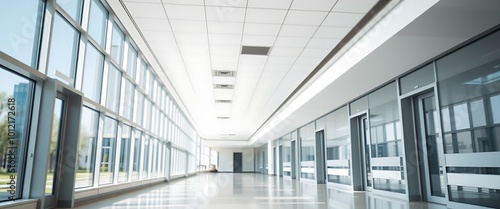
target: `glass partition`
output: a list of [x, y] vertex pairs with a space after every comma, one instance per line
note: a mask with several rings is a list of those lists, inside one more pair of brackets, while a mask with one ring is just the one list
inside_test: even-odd
[[500, 38], [500, 33], [498, 31], [437, 61], [436, 63], [444, 141], [444, 149], [447, 167], [446, 168], [448, 178], [448, 194], [451, 201], [496, 208], [500, 199], [500, 187], [490, 182], [500, 182], [500, 166], [491, 159], [500, 159], [500, 52], [500, 48], [497, 43]]
[[291, 177], [292, 167], [291, 148], [291, 138], [290, 134], [284, 135], [286, 136], [281, 137], [282, 148], [281, 159], [282, 157], [283, 167], [283, 176], [287, 176]]
[[350, 128], [349, 130], [348, 106], [344, 106], [326, 116], [326, 136], [327, 178], [328, 182], [350, 185], [351, 183], [351, 174], [352, 172], [350, 167], [351, 155]]
[[404, 177], [404, 171], [402, 163], [402, 131], [399, 116], [399, 109], [396, 83], [393, 82], [368, 95], [369, 107], [370, 144], [371, 162], [373, 177], [373, 187], [376, 189], [401, 193], [405, 193], [406, 183]]
[[314, 132], [315, 126], [314, 122], [300, 128], [299, 129], [300, 151], [301, 155], [300, 160], [300, 168], [301, 178], [310, 179], [315, 180], [315, 137]]

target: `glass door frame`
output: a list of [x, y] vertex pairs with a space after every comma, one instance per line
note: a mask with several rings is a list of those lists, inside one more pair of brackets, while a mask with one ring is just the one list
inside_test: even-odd
[[[79, 134], [81, 113], [83, 101], [81, 93], [75, 89], [57, 80], [51, 78], [47, 78], [36, 87], [41, 91], [39, 109], [33, 120], [42, 121], [50, 121], [50, 123], [39, 122], [36, 126], [36, 135], [35, 140], [30, 141], [30, 162], [32, 169], [27, 178], [38, 179], [30, 182], [30, 187], [27, 195], [29, 198], [38, 199], [39, 208], [70, 208], [74, 207], [75, 192], [74, 188], [76, 176], [76, 161], [77, 157], [78, 140], [63, 140], [66, 139], [79, 139]], [[54, 195], [47, 196], [45, 195], [48, 158], [50, 150], [50, 141], [52, 133], [52, 126], [54, 107], [56, 98], [61, 95], [66, 98], [65, 111], [67, 117], [64, 130], [60, 134], [59, 156], [61, 160], [58, 166], [57, 177], [54, 189]]]
[[417, 146], [422, 147], [420, 152], [422, 161], [420, 167], [422, 175], [421, 180], [422, 192], [423, 192], [422, 196], [426, 201], [441, 204], [446, 204], [448, 200], [447, 187], [446, 182], [446, 166], [444, 160], [444, 149], [438, 149], [438, 158], [440, 158], [442, 162], [443, 182], [441, 183], [445, 184], [440, 186], [445, 187], [443, 191], [444, 197], [433, 196], [432, 193], [430, 184], [432, 183], [430, 178], [429, 173], [428, 151], [426, 147], [427, 143], [426, 132], [426, 126], [425, 122], [423, 100], [430, 97], [434, 97], [434, 104], [436, 108], [436, 117], [434, 119], [436, 129], [437, 140], [442, 140], [442, 134], [440, 119], [440, 114], [437, 95], [433, 92], [425, 92], [414, 96], [415, 106], [414, 107], [416, 116], [415, 119], [415, 129], [417, 137]]
[[[66, 108], [68, 97], [60, 93], [57, 93], [56, 97], [54, 100], [54, 109], [53, 113], [55, 113], [55, 108], [54, 110], [57, 98], [62, 101], [59, 118], [60, 120], [57, 128], [58, 132], [56, 146], [55, 166], [53, 174], [52, 190], [52, 194], [45, 194], [45, 207], [52, 207], [56, 201], [57, 197], [57, 189], [59, 185], [57, 180], [60, 174], [59, 171], [62, 165], [61, 160], [62, 159], [61, 154], [62, 154], [61, 150], [62, 144], [65, 140], [64, 138], [66, 130], [67, 118], [67, 106]], [[50, 146], [49, 147], [49, 157], [51, 153]], [[53, 143], [51, 137], [49, 143]], [[50, 179], [46, 179], [46, 189], [47, 187], [47, 181]], [[51, 132], [54, 131], [54, 127], [52, 127]], [[52, 117], [52, 122], [56, 118]], [[47, 163], [50, 163], [50, 157]], [[54, 125], [53, 123], [50, 125]]]
[[[350, 124], [351, 148], [351, 154], [352, 158], [350, 164], [352, 171], [351, 185], [352, 185], [354, 191], [374, 191], [373, 186], [373, 178], [372, 181], [372, 186], [367, 186], [366, 161], [366, 144], [365, 137], [362, 136], [363, 133], [369, 137], [370, 132], [365, 133], [364, 126], [362, 123], [364, 118], [366, 120], [368, 128], [370, 126], [369, 115], [369, 110], [365, 110], [349, 116]], [[372, 147], [368, 146], [369, 153], [371, 153], [371, 148]], [[371, 154], [367, 157], [371, 159]], [[371, 170], [371, 164], [370, 167]]]

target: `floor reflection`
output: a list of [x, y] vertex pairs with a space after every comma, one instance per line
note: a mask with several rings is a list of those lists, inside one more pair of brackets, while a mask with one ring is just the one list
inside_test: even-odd
[[114, 197], [77, 207], [79, 209], [122, 209], [145, 208], [172, 208], [195, 209], [262, 209], [266, 208], [273, 209], [445, 209], [445, 206], [419, 202], [408, 202], [388, 197], [374, 195], [369, 192], [348, 192], [312, 183], [280, 178], [257, 174], [207, 173], [161, 185], [148, 188], [123, 195]]

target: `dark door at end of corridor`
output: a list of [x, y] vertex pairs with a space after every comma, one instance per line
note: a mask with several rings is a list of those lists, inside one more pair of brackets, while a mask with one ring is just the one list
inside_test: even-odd
[[233, 153], [233, 172], [236, 173], [240, 173], [244, 172], [242, 170], [242, 153], [235, 153], [237, 152]]

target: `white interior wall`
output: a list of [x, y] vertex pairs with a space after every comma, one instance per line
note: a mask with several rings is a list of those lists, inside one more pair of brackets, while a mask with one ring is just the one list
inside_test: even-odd
[[211, 148], [219, 153], [219, 161], [218, 168], [217, 168], [219, 172], [233, 172], [233, 153], [237, 152], [241, 152], [242, 154], [242, 164], [243, 162], [242, 168], [243, 172], [255, 172], [255, 163], [254, 161], [255, 157], [255, 153], [254, 148]]

